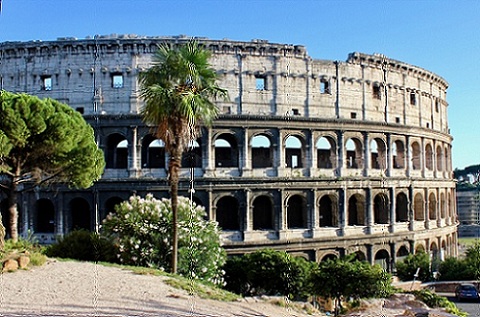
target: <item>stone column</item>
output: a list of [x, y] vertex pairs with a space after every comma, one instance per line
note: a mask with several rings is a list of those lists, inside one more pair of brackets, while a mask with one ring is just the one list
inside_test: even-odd
[[242, 169], [242, 175], [244, 175], [244, 173], [252, 170], [252, 159], [250, 151], [249, 140], [249, 131], [248, 127], [244, 127], [243, 130], [243, 154], [242, 158], [243, 162]]
[[373, 190], [369, 186], [366, 190], [365, 200], [366, 208], [366, 219], [367, 231], [370, 235], [373, 232], [374, 218], [373, 206], [372, 195], [371, 191]]
[[252, 207], [250, 203], [251, 199], [251, 191], [250, 189], [246, 189], [244, 190], [245, 194], [245, 211], [246, 209], [245, 216], [245, 226], [244, 231], [248, 232], [253, 230], [253, 222]]
[[207, 177], [211, 177], [215, 175], [213, 175], [214, 169], [214, 158], [212, 154], [212, 127], [211, 129], [210, 127], [206, 129], [206, 136], [205, 138], [206, 142], [204, 156], [202, 159], [202, 164], [205, 168], [205, 176]]
[[406, 176], [409, 177], [411, 176], [410, 173], [412, 166], [412, 155], [410, 147], [410, 138], [411, 137], [407, 136], [405, 138], [405, 164]]
[[308, 155], [307, 156], [307, 163], [309, 163], [308, 168], [309, 172], [309, 176], [312, 177], [317, 176], [315, 175], [315, 171], [317, 168], [317, 154], [315, 140], [315, 136], [312, 130], [309, 130], [309, 133], [307, 143], [309, 144], [309, 148], [307, 150]]
[[285, 155], [284, 150], [285, 152], [283, 140], [283, 135], [282, 131], [278, 128], [277, 146], [274, 146], [276, 153], [277, 153], [275, 163], [277, 167], [277, 175], [280, 176], [284, 176], [285, 172]]
[[344, 135], [344, 131], [337, 131], [337, 158], [336, 167], [337, 173], [336, 173], [338, 177], [341, 177], [343, 171], [345, 159], [345, 152]]
[[371, 166], [371, 160], [370, 145], [370, 141], [369, 134], [370, 133], [366, 132], [363, 134], [364, 138], [364, 155], [363, 174], [363, 175], [368, 177]]
[[[393, 174], [393, 169], [394, 171], [393, 165], [394, 167], [393, 160], [393, 155], [392, 146], [391, 135], [389, 132], [386, 136], [387, 158], [387, 168], [386, 175], [387, 177], [391, 177]], [[398, 148], [397, 150], [397, 156], [398, 154]]]
[[338, 225], [340, 230], [340, 234], [341, 236], [345, 236], [346, 232], [345, 231], [346, 227], [348, 224], [347, 211], [348, 207], [347, 198], [346, 185], [344, 185], [339, 191], [339, 207], [338, 211], [339, 213], [338, 217], [339, 219], [339, 223]]

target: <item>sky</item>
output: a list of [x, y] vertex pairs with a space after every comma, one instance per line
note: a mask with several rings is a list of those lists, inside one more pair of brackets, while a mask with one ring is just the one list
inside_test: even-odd
[[261, 39], [274, 43], [304, 45], [312, 58], [345, 61], [349, 53], [360, 52], [369, 54], [380, 53], [390, 58], [424, 68], [444, 78], [450, 84], [447, 93], [449, 125], [453, 139], [453, 168], [462, 169], [480, 162], [480, 1], [454, 0], [282, 0], [0, 0], [2, 7], [0, 15], [0, 42], [11, 41], [54, 40], [60, 37], [75, 37], [80, 39], [90, 36], [116, 34], [133, 34], [149, 36], [168, 36], [185, 35], [189, 37], [205, 37], [216, 40], [223, 39], [246, 41]]

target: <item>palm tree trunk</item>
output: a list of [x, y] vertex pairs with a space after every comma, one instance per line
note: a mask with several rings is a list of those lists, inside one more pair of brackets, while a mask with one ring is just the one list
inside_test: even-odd
[[172, 244], [171, 273], [175, 274], [177, 273], [178, 253], [178, 193], [179, 171], [181, 164], [181, 157], [182, 152], [175, 149], [173, 152], [169, 162], [169, 178], [171, 193], [172, 219]]

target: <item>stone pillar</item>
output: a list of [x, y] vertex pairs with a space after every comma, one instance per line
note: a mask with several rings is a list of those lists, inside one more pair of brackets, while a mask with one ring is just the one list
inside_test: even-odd
[[283, 134], [282, 132], [279, 128], [278, 131], [277, 145], [278, 146], [274, 147], [277, 154], [276, 157], [275, 163], [277, 167], [277, 175], [280, 176], [284, 176], [285, 172], [285, 152], [284, 154], [285, 148], [284, 150]]
[[366, 132], [363, 134], [364, 138], [364, 155], [363, 174], [363, 175], [368, 177], [371, 166], [371, 160], [370, 145], [370, 141], [369, 134], [370, 133]]
[[254, 230], [253, 229], [253, 218], [251, 202], [251, 190], [247, 188], [247, 189], [244, 190], [245, 194], [245, 225], [244, 229], [246, 232]]
[[129, 153], [129, 163], [128, 161], [129, 175], [131, 177], [138, 177], [139, 169], [139, 156], [140, 158], [139, 152], [141, 151], [141, 147], [138, 143], [137, 130], [137, 126], [130, 126], [129, 133], [128, 147]]
[[338, 150], [337, 158], [336, 167], [337, 173], [335, 174], [339, 177], [341, 177], [344, 166], [345, 158], [345, 152], [344, 135], [344, 131], [337, 131], [337, 152]]
[[61, 194], [57, 196], [56, 203], [55, 226], [54, 232], [57, 235], [63, 236], [66, 232], [67, 228], [65, 228], [64, 223], [64, 207], [63, 209], [64, 201], [64, 195], [62, 192]]
[[430, 229], [429, 209], [429, 201], [428, 192], [428, 188], [424, 189], [424, 207], [425, 205], [424, 211], [425, 225], [425, 229]]
[[243, 132], [243, 151], [242, 162], [243, 160], [242, 169], [242, 175], [246, 172], [251, 171], [252, 167], [252, 163], [250, 150], [249, 141], [249, 131], [248, 127], [244, 127]]
[[409, 177], [411, 176], [410, 173], [412, 166], [412, 155], [410, 147], [410, 140], [409, 136], [406, 136], [405, 139], [405, 164], [406, 176]]
[[368, 234], [371, 234], [373, 230], [374, 221], [374, 217], [372, 195], [371, 191], [373, 190], [369, 186], [366, 190], [365, 194], [366, 214], [366, 224], [368, 228], [367, 229]]
[[409, 186], [408, 197], [408, 211], [409, 225], [409, 229], [410, 231], [414, 231], [414, 224], [415, 220], [413, 207], [414, 199], [414, 195], [413, 186], [411, 185]]
[[317, 153], [315, 141], [315, 136], [312, 130], [309, 130], [308, 138], [306, 143], [310, 146], [307, 150], [308, 155], [307, 156], [307, 163], [309, 163], [308, 167], [309, 172], [309, 176], [312, 177], [316, 176], [314, 171], [317, 169]]
[[391, 177], [393, 173], [393, 155], [392, 146], [391, 135], [389, 132], [386, 136], [386, 140], [387, 160], [387, 168], [386, 175], [387, 177]]

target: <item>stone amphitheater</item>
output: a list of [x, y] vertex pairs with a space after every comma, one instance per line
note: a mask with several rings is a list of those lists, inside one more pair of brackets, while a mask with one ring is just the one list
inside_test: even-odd
[[[211, 63], [218, 73], [218, 84], [229, 91], [229, 99], [216, 102], [221, 113], [211, 128], [202, 128], [202, 136], [194, 142], [183, 160], [180, 194], [193, 197], [222, 228], [222, 239], [228, 254], [239, 254], [266, 247], [283, 250], [316, 261], [353, 253], [360, 259], [380, 264], [388, 271], [394, 271], [396, 261], [422, 248], [437, 260], [457, 254], [457, 227], [454, 183], [451, 163], [452, 137], [449, 132], [446, 100], [448, 84], [445, 79], [428, 70], [378, 54], [350, 53], [344, 61], [321, 60], [309, 56], [304, 46], [271, 43], [265, 40], [239, 41], [196, 38], [202, 45], [212, 52]], [[152, 56], [159, 44], [179, 45], [191, 39], [184, 36], [154, 37], [131, 35], [109, 35], [83, 39], [61, 38], [52, 41], [0, 42], [0, 89], [57, 99], [79, 111], [94, 128], [100, 146], [104, 151], [107, 165], [101, 180], [88, 190], [73, 190], [60, 186], [21, 193], [19, 232], [33, 232], [40, 241], [48, 243], [76, 228], [97, 230], [102, 220], [119, 203], [135, 193], [141, 195], [151, 192], [157, 197], [168, 197], [167, 160], [163, 141], [155, 139], [150, 128], [143, 123], [139, 114], [142, 104], [139, 94], [138, 74], [148, 68]], [[3, 207], [4, 222], [9, 220]]]

